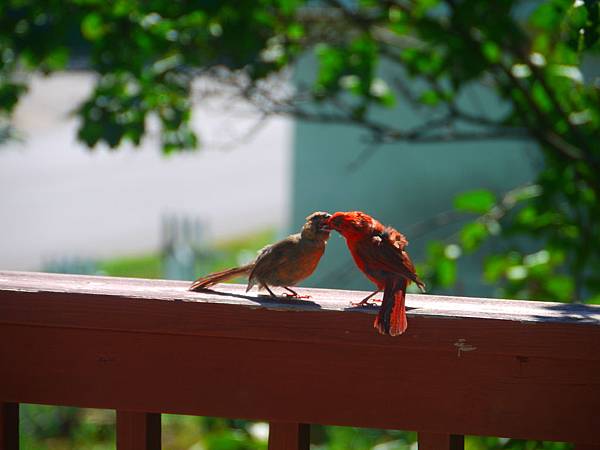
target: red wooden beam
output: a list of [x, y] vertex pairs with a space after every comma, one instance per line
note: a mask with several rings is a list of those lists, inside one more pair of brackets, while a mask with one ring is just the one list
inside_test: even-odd
[[0, 402], [0, 449], [5, 450], [18, 450], [19, 446], [19, 407], [18, 403], [12, 403]]
[[268, 450], [309, 450], [310, 446], [310, 424], [270, 422], [269, 431]]
[[119, 410], [117, 413], [116, 425], [117, 429], [117, 450], [161, 450], [161, 419], [160, 414], [144, 413], [124, 411]]
[[300, 289], [312, 296], [310, 300], [275, 300], [245, 294], [243, 286], [219, 285], [216, 292], [192, 293], [186, 290], [189, 283], [93, 277], [16, 273], [0, 273], [0, 361], [12, 362], [0, 365], [0, 398], [8, 401], [252, 419], [292, 423], [313, 423], [394, 429], [421, 430], [444, 434], [497, 436], [600, 444], [600, 351], [600, 308], [580, 305], [417, 295], [408, 295], [409, 329], [405, 335], [394, 338], [379, 335], [371, 328], [376, 308], [352, 308], [349, 304], [365, 296], [360, 292]]
[[464, 436], [460, 435], [455, 435], [440, 433], [418, 432], [418, 450], [464, 450]]
[[600, 450], [600, 444], [583, 444], [575, 442], [574, 450]]

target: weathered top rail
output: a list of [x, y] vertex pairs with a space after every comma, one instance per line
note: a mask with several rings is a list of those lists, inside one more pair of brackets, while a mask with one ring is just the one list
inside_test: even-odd
[[9, 272], [0, 272], [0, 401], [42, 403], [139, 411], [205, 415], [304, 423], [317, 423], [566, 441], [600, 445], [600, 308], [590, 306], [422, 295], [408, 295], [409, 329], [405, 335], [393, 338], [378, 335], [371, 325], [377, 308], [353, 308], [349, 303], [363, 298], [364, 292], [300, 289], [312, 297], [307, 300], [276, 300], [245, 293], [241, 285], [219, 285], [218, 292], [188, 293], [186, 282]]

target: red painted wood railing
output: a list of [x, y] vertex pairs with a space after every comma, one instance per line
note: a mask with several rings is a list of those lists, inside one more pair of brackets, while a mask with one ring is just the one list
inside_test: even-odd
[[271, 423], [269, 449], [308, 449], [310, 423], [419, 431], [420, 450], [463, 448], [463, 435], [483, 435], [573, 442], [585, 449], [600, 449], [600, 308], [580, 305], [418, 295], [408, 295], [409, 329], [405, 335], [393, 338], [378, 335], [371, 326], [376, 308], [354, 308], [349, 305], [365, 293], [345, 291], [306, 289], [310, 300], [275, 300], [245, 294], [242, 285], [220, 285], [217, 292], [188, 293], [184, 282], [7, 272], [0, 272], [0, 448], [14, 450], [18, 445], [18, 402], [117, 409], [117, 449], [160, 449], [160, 412], [266, 420]]

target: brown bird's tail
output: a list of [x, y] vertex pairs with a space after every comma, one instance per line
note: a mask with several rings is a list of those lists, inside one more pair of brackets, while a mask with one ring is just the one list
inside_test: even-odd
[[254, 266], [252, 263], [247, 265], [228, 269], [210, 274], [199, 278], [193, 282], [189, 289], [191, 291], [196, 291], [207, 288], [216, 284], [234, 278], [238, 276], [247, 275], [250, 273]]
[[374, 325], [381, 334], [395, 336], [399, 335], [405, 332], [407, 328], [407, 321], [405, 307], [405, 295], [408, 282], [406, 279], [401, 279], [394, 282], [388, 282], [384, 290], [383, 300], [378, 315], [375, 320]]

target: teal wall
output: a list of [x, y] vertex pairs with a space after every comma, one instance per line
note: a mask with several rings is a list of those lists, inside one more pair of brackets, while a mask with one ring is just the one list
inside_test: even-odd
[[[307, 215], [316, 210], [334, 211], [361, 210], [406, 233], [410, 243], [408, 250], [414, 262], [423, 261], [427, 240], [451, 236], [460, 228], [460, 224], [449, 225], [420, 236], [410, 236], [415, 224], [452, 208], [454, 195], [475, 188], [485, 188], [499, 194], [534, 179], [542, 161], [534, 143], [523, 140], [506, 140], [425, 144], [401, 144], [381, 146], [368, 160], [353, 170], [348, 167], [365, 150], [364, 132], [352, 127], [298, 122], [294, 129], [291, 231], [298, 230]], [[354, 266], [342, 238], [334, 233], [321, 264], [313, 276], [304, 282], [305, 286], [337, 287], [351, 289], [371, 289], [372, 286]], [[482, 261], [476, 257], [468, 257], [459, 266], [459, 283], [452, 293], [463, 295], [494, 295], [494, 289], [484, 285], [480, 279]], [[461, 100], [461, 104], [472, 113], [490, 116], [502, 113], [504, 108], [493, 94], [480, 87], [474, 87]], [[414, 111], [408, 106], [400, 104], [395, 110], [382, 110], [377, 113], [380, 119], [405, 126], [425, 120], [430, 110]]]

